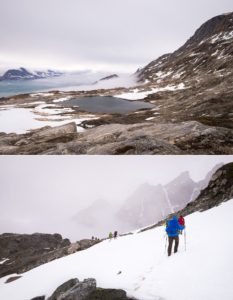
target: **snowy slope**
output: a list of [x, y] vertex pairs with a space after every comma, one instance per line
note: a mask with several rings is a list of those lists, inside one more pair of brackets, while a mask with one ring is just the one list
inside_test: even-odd
[[[0, 299], [21, 300], [28, 300], [36, 296], [45, 295], [49, 296], [60, 284], [73, 277], [81, 279], [92, 277], [96, 278], [98, 286], [107, 288], [121, 288], [126, 290], [128, 294], [142, 300], [166, 299], [171, 300], [217, 300], [221, 299], [228, 300], [233, 299], [233, 288], [232, 284], [233, 266], [232, 254], [233, 246], [233, 222], [232, 218], [233, 208], [233, 199], [203, 213], [198, 212], [186, 217], [187, 250], [184, 249], [184, 239], [181, 235], [179, 253], [168, 258], [164, 252], [165, 246], [164, 227], [157, 228], [138, 234], [121, 237], [111, 241], [107, 240], [91, 248], [54, 261], [41, 266], [23, 274], [22, 278], [7, 284], [3, 284], [8, 277], [0, 279]], [[122, 274], [117, 274], [120, 270]]]

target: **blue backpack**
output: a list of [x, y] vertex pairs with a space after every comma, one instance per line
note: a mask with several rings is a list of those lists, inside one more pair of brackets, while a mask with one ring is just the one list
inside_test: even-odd
[[178, 219], [175, 215], [172, 220], [171, 218], [170, 222], [169, 220], [166, 228], [166, 231], [168, 235], [168, 236], [173, 237], [177, 236], [179, 235], [179, 231], [184, 229], [184, 226], [180, 225], [178, 221]]

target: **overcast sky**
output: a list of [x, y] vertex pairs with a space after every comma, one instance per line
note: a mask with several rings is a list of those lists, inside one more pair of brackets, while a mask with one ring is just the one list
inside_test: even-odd
[[167, 183], [184, 171], [188, 170], [193, 180], [196, 181], [203, 179], [208, 172], [219, 162], [225, 162], [233, 161], [233, 156], [122, 156], [118, 157], [106, 156], [12, 156], [0, 156], [0, 180], [1, 184], [0, 195], [0, 233], [13, 231], [14, 232], [26, 232], [30, 233], [36, 231], [52, 232], [51, 230], [59, 231], [54, 224], [60, 222], [63, 227], [62, 221], [70, 219], [73, 216], [81, 209], [88, 207], [94, 201], [100, 199], [104, 199], [113, 203], [123, 202], [139, 185], [146, 182], [150, 184]]
[[0, 0], [0, 68], [24, 66], [35, 68], [43, 68], [47, 67], [73, 70], [88, 69], [96, 69], [131, 72], [144, 65], [161, 55], [175, 50], [187, 40], [201, 24], [216, 15], [233, 11], [233, 0], [165, 0], [161, 1], [153, 0], [68, 0]]

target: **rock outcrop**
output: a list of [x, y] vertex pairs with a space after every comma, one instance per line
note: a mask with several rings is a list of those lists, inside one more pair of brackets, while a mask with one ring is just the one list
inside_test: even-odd
[[62, 236], [59, 234], [44, 234], [36, 233], [31, 235], [27, 234], [21, 234], [5, 233], [0, 236], [0, 259], [5, 261], [2, 265], [1, 263], [0, 277], [15, 273], [22, 273], [42, 264], [57, 258], [67, 255], [67, 249], [71, 242], [67, 239], [62, 239]]
[[77, 135], [77, 129], [76, 125], [74, 122], [67, 124], [56, 127], [51, 127], [47, 126], [36, 130], [32, 130], [30, 133], [17, 135], [13, 133], [9, 134], [0, 133], [0, 154], [43, 154], [43, 152], [54, 150], [54, 152], [58, 146], [59, 149], [59, 143], [65, 144], [69, 141], [73, 140]]
[[14, 255], [22, 254], [31, 249], [37, 249], [38, 251], [47, 250], [52, 250], [64, 247], [70, 245], [70, 241], [67, 239], [63, 239], [60, 234], [43, 234], [39, 233], [31, 234], [19, 234], [9, 233], [5, 233], [0, 236], [0, 259], [1, 259]]
[[81, 282], [76, 278], [77, 279], [72, 279], [64, 283], [56, 289], [54, 293], [47, 299], [50, 300], [85, 300], [96, 288], [96, 280], [91, 278], [90, 279], [86, 279], [82, 282]]
[[227, 128], [204, 125], [196, 121], [189, 121], [185, 122], [172, 124], [172, 123], [155, 124], [151, 122], [127, 125], [119, 124], [103, 125], [86, 131], [82, 133], [77, 133], [75, 122], [53, 128], [47, 127], [29, 133], [20, 135], [0, 133], [0, 154], [51, 154], [55, 155], [62, 154], [87, 154], [91, 155], [95, 154], [104, 155], [141, 154], [229, 154], [233, 153], [233, 134], [232, 130]]
[[[62, 239], [62, 236], [59, 234], [42, 234], [38, 233], [30, 235], [22, 234], [11, 234], [6, 233], [1, 235], [0, 236], [0, 260], [5, 261], [1, 264], [0, 273], [0, 277], [1, 277], [15, 273], [20, 274], [43, 264], [62, 257], [88, 248], [100, 242], [100, 240], [93, 240], [85, 239], [71, 244], [68, 239]], [[8, 282], [15, 280], [21, 276], [17, 276], [17, 278], [10, 277]]]
[[[128, 298], [125, 291], [120, 289], [105, 289], [96, 287], [96, 280], [92, 278], [84, 279], [84, 281], [80, 281], [76, 278], [69, 280], [58, 287], [50, 297], [46, 299], [47, 300], [137, 300], [134, 298]], [[46, 300], [44, 296], [40, 296], [32, 299], [31, 300]]]

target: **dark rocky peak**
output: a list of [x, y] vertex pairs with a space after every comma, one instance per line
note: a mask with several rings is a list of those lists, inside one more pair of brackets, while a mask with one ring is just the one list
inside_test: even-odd
[[215, 35], [228, 32], [233, 31], [233, 13], [228, 13], [230, 14], [224, 14], [216, 16], [212, 18], [203, 24], [195, 33], [185, 44], [183, 47], [186, 47], [187, 45], [200, 43], [201, 42]]
[[31, 77], [33, 76], [29, 71], [22, 67], [18, 69], [11, 69], [5, 72], [1, 78], [0, 76], [0, 80], [15, 79], [17, 79], [25, 77]]
[[0, 81], [9, 80], [15, 80], [28, 79], [26, 80], [33, 79], [40, 79], [53, 77], [57, 77], [62, 75], [64, 73], [57, 71], [50, 70], [42, 71], [35, 71], [31, 72], [26, 69], [22, 67], [18, 68], [20, 69], [11, 69], [7, 71], [0, 77]]
[[100, 81], [109, 80], [114, 78], [118, 78], [119, 76], [117, 74], [113, 74], [111, 75], [110, 75], [100, 79]]

